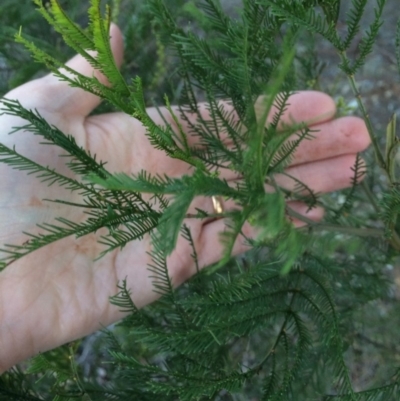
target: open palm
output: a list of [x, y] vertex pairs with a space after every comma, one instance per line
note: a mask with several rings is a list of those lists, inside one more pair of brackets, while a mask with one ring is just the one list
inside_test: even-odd
[[[121, 318], [121, 313], [109, 301], [109, 297], [117, 293], [117, 282], [126, 278], [135, 304], [140, 307], [156, 299], [147, 267], [150, 238], [129, 243], [122, 251], [116, 250], [93, 262], [103, 249], [98, 242], [98, 237], [106, 232], [100, 232], [78, 239], [70, 237], [49, 245], [18, 260], [0, 274], [0, 372], [28, 357], [90, 333]], [[140, 122], [123, 113], [113, 113], [87, 117], [99, 103], [99, 99], [79, 89], [74, 89], [50, 75], [21, 86], [7, 94], [6, 99], [19, 99], [24, 107], [37, 110], [49, 122], [65, 133], [73, 135], [79, 144], [103, 161], [107, 161], [107, 169], [112, 172], [136, 173], [143, 169], [151, 173], [178, 176], [190, 172], [186, 163], [171, 159], [151, 146]], [[289, 169], [290, 174], [306, 183], [316, 192], [328, 192], [349, 186], [356, 153], [368, 147], [369, 141], [363, 121], [350, 117], [333, 120], [335, 109], [333, 100], [326, 95], [316, 92], [303, 92], [291, 97], [289, 108], [284, 118], [300, 122], [313, 120], [314, 128], [319, 130], [316, 139], [301, 144]], [[36, 224], [54, 222], [55, 218], [62, 217], [78, 222], [86, 219], [85, 213], [76, 208], [49, 202], [43, 199], [63, 199], [79, 203], [79, 196], [55, 185], [50, 187], [34, 178], [0, 163], [0, 243], [22, 244], [27, 238], [22, 232], [40, 232]], [[8, 136], [13, 127], [24, 124], [18, 118], [4, 115], [0, 119], [0, 142], [9, 147], [15, 146], [18, 152], [43, 165], [49, 166], [66, 175], [71, 176], [64, 159], [58, 156], [63, 152], [54, 146], [43, 146], [37, 137], [23, 130]], [[211, 221], [192, 220], [185, 222], [191, 229], [201, 267], [217, 261], [221, 253], [217, 234], [225, 229], [223, 219]], [[178, 241], [178, 246], [168, 260], [169, 270], [174, 284], [178, 285], [196, 272], [188, 246], [184, 241]], [[122, 62], [122, 38], [118, 28], [112, 27], [111, 42], [117, 64]], [[81, 57], [77, 56], [68, 62], [70, 67], [88, 76], [94, 74], [91, 68]], [[191, 207], [213, 211], [211, 199], [197, 197]], [[324, 211], [316, 207], [306, 217], [316, 220], [321, 219]], [[291, 202], [291, 208], [304, 215], [308, 207], [298, 202]], [[156, 110], [150, 108], [149, 113], [161, 125], [162, 120]], [[239, 237], [234, 252], [239, 253], [246, 249]], [[289, 187], [293, 184], [282, 177], [278, 177], [279, 184]], [[251, 225], [245, 225], [244, 230], [247, 235], [253, 235]], [[237, 178], [226, 173], [225, 178], [232, 181]], [[304, 224], [295, 220], [296, 225]]]

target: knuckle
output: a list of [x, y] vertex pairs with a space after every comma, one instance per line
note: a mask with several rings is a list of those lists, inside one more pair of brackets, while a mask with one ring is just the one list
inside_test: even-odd
[[363, 119], [354, 116], [342, 117], [338, 122], [340, 125], [340, 133], [341, 131], [343, 141], [355, 151], [360, 152], [366, 149], [370, 144], [370, 139], [366, 125]]

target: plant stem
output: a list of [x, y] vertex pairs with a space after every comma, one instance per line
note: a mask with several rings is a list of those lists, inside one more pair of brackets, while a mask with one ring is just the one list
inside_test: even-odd
[[[386, 168], [386, 163], [384, 159], [383, 155], [379, 147], [378, 141], [375, 135], [374, 131], [369, 115], [366, 110], [359, 91], [353, 74], [346, 73], [349, 83], [354, 94], [356, 98], [357, 103], [367, 127], [368, 132], [378, 161], [379, 166], [387, 173]], [[348, 59], [344, 51], [339, 52], [340, 57], [343, 64], [347, 64]]]
[[[283, 323], [275, 341], [269, 352], [266, 355], [255, 367], [251, 369], [251, 371], [258, 374], [263, 365], [268, 361], [272, 354], [276, 352], [276, 349], [279, 344], [282, 335], [284, 335], [287, 324], [288, 326], [289, 318], [291, 313], [291, 309], [294, 303], [297, 293], [293, 291], [289, 306], [288, 310], [287, 310], [285, 319]], [[296, 286], [299, 284], [299, 280], [300, 278], [298, 275], [297, 279]]]
[[365, 180], [364, 182], [363, 180], [362, 185], [363, 189], [376, 212], [378, 215], [380, 212], [380, 208], [376, 200], [374, 195], [368, 186]]
[[331, 224], [326, 224], [317, 222], [308, 218], [288, 207], [287, 206], [287, 211], [288, 215], [293, 217], [308, 224], [314, 229], [318, 229], [324, 231], [336, 232], [351, 235], [365, 236], [372, 237], [384, 237], [384, 232], [382, 229], [366, 228], [349, 227]]
[[[374, 131], [369, 115], [361, 98], [361, 95], [359, 91], [353, 74], [345, 72], [347, 76], [352, 90], [356, 98], [357, 103], [360, 111], [364, 120], [372, 143], [379, 166], [383, 169], [389, 180], [391, 183], [391, 177], [387, 164], [379, 147], [379, 144], [374, 132]], [[389, 241], [389, 242], [396, 250], [400, 251], [400, 238], [394, 228], [392, 230], [392, 236]], [[348, 64], [349, 59], [347, 57], [344, 51], [338, 53], [344, 65]], [[380, 209], [376, 209], [377, 205], [373, 201], [372, 203], [374, 207], [377, 211]], [[369, 199], [372, 200], [370, 196], [369, 195]]]

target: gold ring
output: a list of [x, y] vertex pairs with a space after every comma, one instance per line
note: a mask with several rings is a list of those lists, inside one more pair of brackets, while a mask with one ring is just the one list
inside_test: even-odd
[[212, 199], [214, 211], [215, 214], [222, 214], [224, 211], [222, 204], [221, 197], [213, 196], [211, 197]]

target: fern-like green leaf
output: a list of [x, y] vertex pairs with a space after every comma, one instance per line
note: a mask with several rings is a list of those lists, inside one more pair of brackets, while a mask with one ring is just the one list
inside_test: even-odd
[[100, 177], [105, 178], [109, 175], [103, 167], [104, 163], [97, 163], [95, 159], [85, 150], [77, 145], [74, 137], [70, 135], [66, 135], [56, 127], [51, 125], [38, 113], [27, 109], [22, 106], [18, 100], [12, 100], [2, 99], [1, 102], [3, 106], [0, 110], [5, 114], [13, 116], [17, 116], [27, 121], [26, 125], [19, 127], [15, 127], [12, 132], [23, 130], [28, 131], [35, 135], [41, 136], [46, 140], [48, 144], [56, 145], [65, 150], [71, 157], [71, 161], [67, 164], [74, 173], [81, 175], [86, 175], [90, 173], [96, 174]]
[[312, 32], [318, 33], [334, 45], [339, 50], [343, 50], [343, 43], [336, 31], [334, 21], [328, 22], [319, 14], [315, 11], [313, 7], [306, 7], [300, 2], [293, 2], [290, 0], [285, 0], [277, 2], [274, 2], [270, 0], [262, 0], [262, 4], [269, 5], [272, 13], [281, 18], [293, 24], [299, 25]]
[[[117, 91], [123, 96], [127, 96], [131, 93], [125, 81], [116, 64], [111, 50], [109, 36], [109, 24], [110, 14], [106, 18], [102, 20], [100, 8], [100, 0], [91, 0], [91, 6], [89, 10], [90, 25], [89, 29], [93, 34], [93, 40], [97, 54], [96, 59], [100, 66], [101, 70], [115, 89]], [[107, 13], [110, 13], [110, 9], [107, 6]]]
[[343, 42], [343, 46], [344, 50], [348, 49], [356, 35], [360, 29], [360, 22], [364, 12], [368, 0], [352, 0], [352, 6], [350, 10], [347, 15], [347, 21], [348, 31], [346, 36]]
[[[51, 15], [48, 9], [43, 4], [42, 0], [33, 0], [37, 6], [39, 11], [42, 15], [59, 33], [63, 35], [63, 38], [68, 45], [73, 48], [76, 52], [85, 56], [85, 58], [92, 57], [85, 51], [90, 50], [95, 50], [93, 41], [90, 38], [78, 25], [74, 23], [64, 11], [60, 5], [58, 0], [51, 0], [49, 9], [51, 10]], [[91, 62], [94, 62], [93, 57]]]
[[170, 204], [165, 210], [159, 222], [158, 230], [159, 234], [158, 240], [163, 242], [166, 255], [170, 255], [173, 251], [175, 249], [179, 234], [181, 230], [183, 221], [190, 205], [193, 200], [195, 193], [194, 189], [189, 189], [175, 196], [174, 200]]

